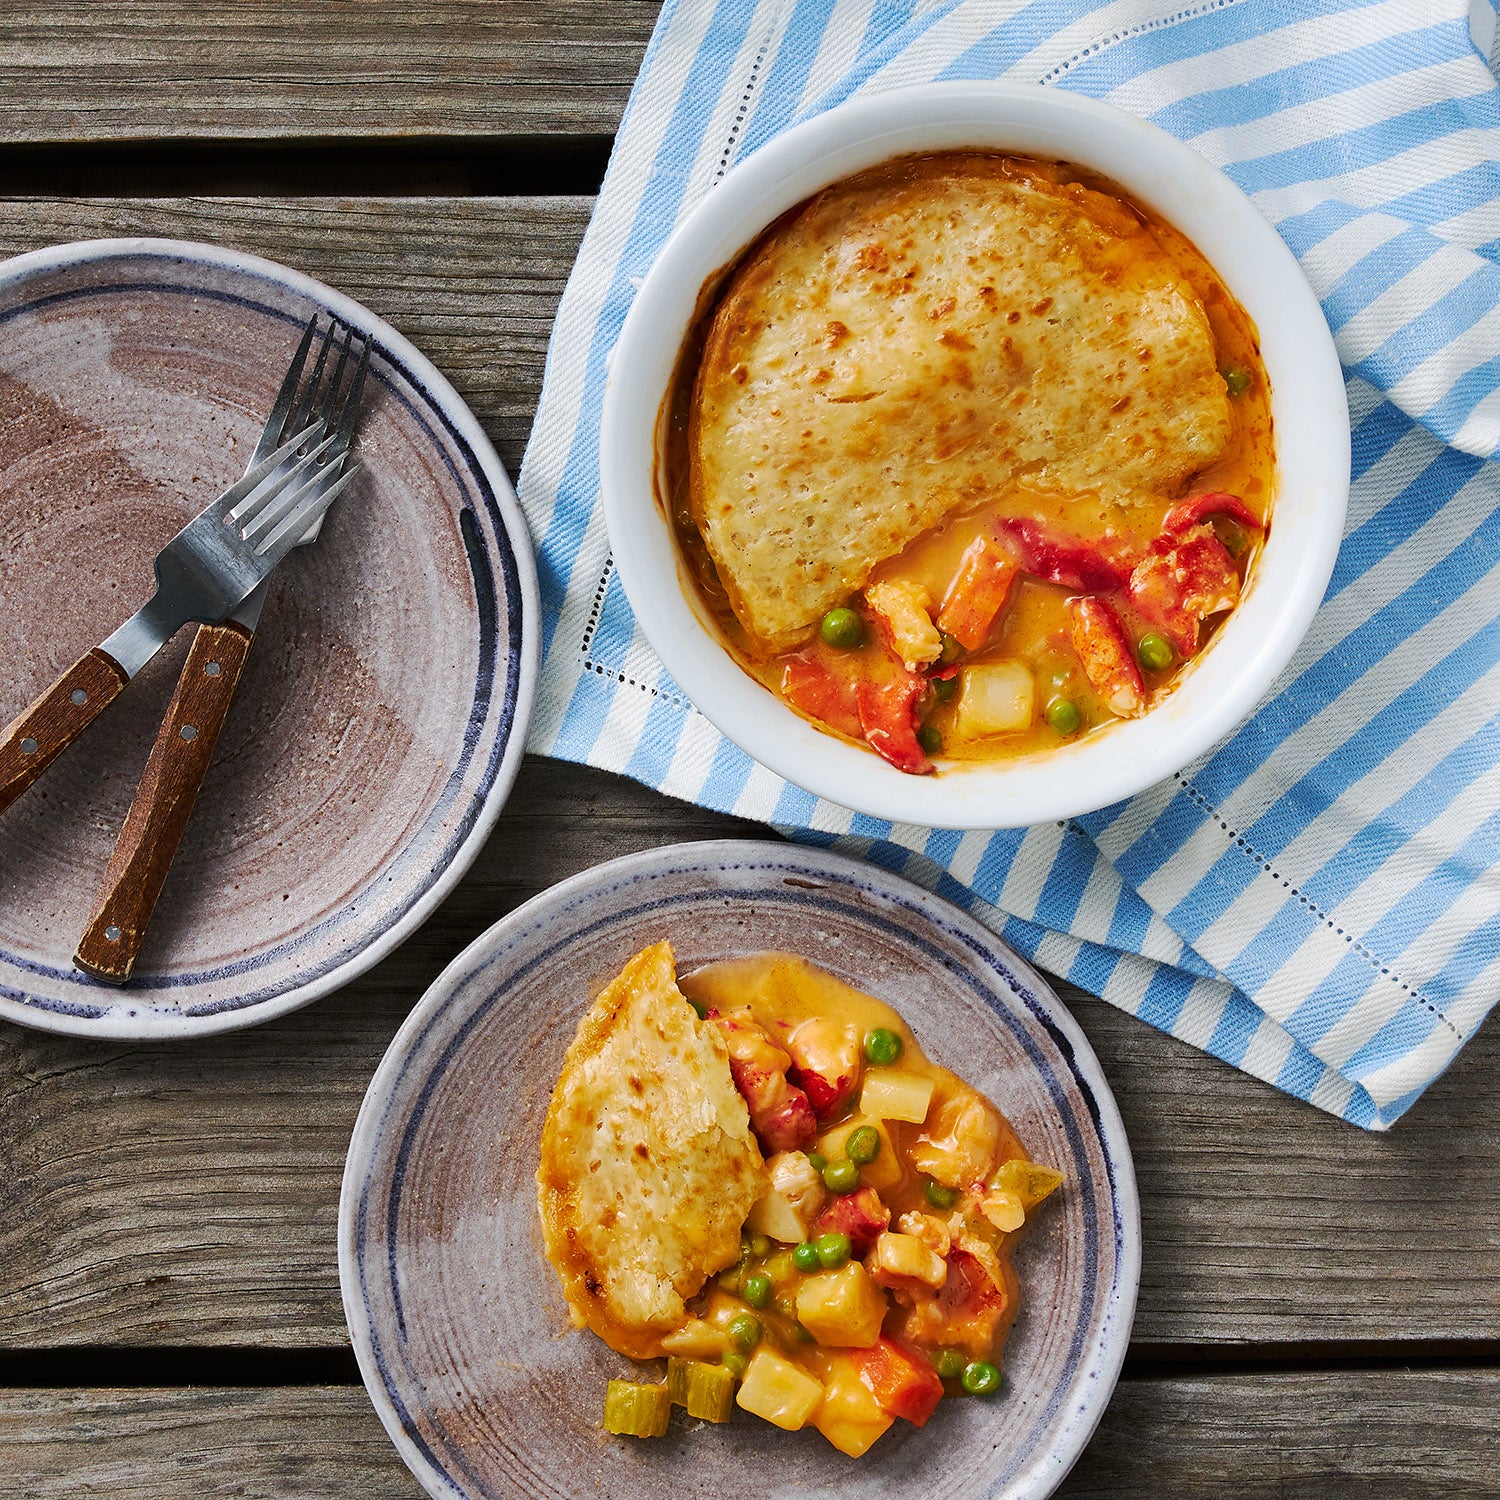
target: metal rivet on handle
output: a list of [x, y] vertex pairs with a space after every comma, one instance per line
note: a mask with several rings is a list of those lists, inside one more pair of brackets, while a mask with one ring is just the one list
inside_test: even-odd
[[87, 694], [85, 690], [79, 689], [75, 689], [71, 695], [71, 700], [74, 705], [83, 706], [87, 701]]
[[185, 741], [191, 741], [197, 737], [198, 730], [193, 725], [184, 725], [180, 731], [180, 737]]
[[220, 675], [222, 670], [220, 663], [216, 661], [210, 661], [205, 668], [205, 674], [210, 677], [216, 677]]
[[111, 942], [118, 942], [122, 936], [121, 929], [117, 926], [111, 925], [105, 928], [104, 937]]
[[20, 748], [23, 754], [28, 755], [35, 753], [38, 747], [37, 742], [34, 738], [26, 737], [21, 740], [20, 744]]

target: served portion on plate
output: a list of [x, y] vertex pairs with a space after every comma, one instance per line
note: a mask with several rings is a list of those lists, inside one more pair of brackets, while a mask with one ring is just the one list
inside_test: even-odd
[[728, 1422], [736, 1406], [790, 1432], [811, 1426], [843, 1453], [858, 1458], [899, 1419], [924, 1427], [944, 1396], [991, 1396], [1001, 1388], [1000, 1353], [1021, 1301], [1011, 1253], [1028, 1217], [1063, 1181], [1061, 1172], [1033, 1162], [998, 1108], [949, 1070], [932, 1065], [897, 1012], [794, 954], [762, 953], [716, 963], [678, 981], [671, 944], [663, 940], [634, 955], [582, 1017], [548, 1108], [537, 1178], [544, 1242], [577, 1324], [636, 1361], [667, 1356], [664, 1380], [611, 1380], [602, 1423], [610, 1433], [662, 1438], [675, 1404], [691, 1419]]
[[[1038, 977], [972, 918], [903, 880], [837, 855], [767, 842], [725, 841], [653, 850], [589, 870], [511, 913], [454, 961], [414, 1009], [375, 1075], [354, 1131], [340, 1206], [340, 1274], [353, 1344], [375, 1407], [407, 1462], [432, 1496], [647, 1496], [746, 1492], [860, 1497], [926, 1494], [937, 1471], [952, 1500], [1035, 1500], [1051, 1491], [1085, 1445], [1111, 1392], [1129, 1339], [1141, 1239], [1128, 1148], [1111, 1098], [1084, 1036]], [[857, 1463], [829, 1442], [813, 1412], [802, 1431], [776, 1431], [742, 1410], [706, 1431], [680, 1414], [653, 1440], [611, 1438], [600, 1426], [609, 1385], [672, 1386], [686, 1409], [721, 1413], [729, 1377], [734, 1393], [795, 1425], [775, 1397], [787, 1380], [846, 1450], [874, 1442]], [[960, 1292], [974, 1267], [951, 1254], [955, 1236], [992, 1236], [1004, 1311], [979, 1280], [971, 1327], [936, 1332], [948, 1305], [908, 1282], [909, 1306], [880, 1280], [936, 1271], [903, 1219], [913, 1228], [950, 1234], [944, 1281]], [[976, 1179], [917, 1151], [961, 1088], [987, 1146]], [[1015, 1221], [1016, 1141], [1064, 1179], [1019, 1235], [985, 1218], [980, 1198]], [[656, 1430], [662, 1393], [622, 1391], [611, 1408], [611, 1425]], [[785, 1047], [778, 1018], [794, 1023], [797, 1077], [762, 1066]], [[871, 1343], [840, 1345], [861, 1308], [881, 1314]], [[855, 1244], [872, 1231], [901, 1253], [885, 1267]], [[839, 1009], [826, 1053], [806, 1023]], [[878, 1111], [913, 1112], [931, 1083], [923, 1126]], [[946, 1350], [964, 1358], [956, 1381], [936, 1367]], [[852, 1026], [860, 1048], [857, 1075], [844, 1068]], [[744, 996], [764, 1043], [730, 999]], [[573, 1327], [569, 1298], [598, 1333]]]
[[1268, 526], [1276, 479], [1269, 390], [1253, 323], [1203, 255], [1171, 225], [1099, 174], [1063, 163], [994, 152], [953, 151], [900, 157], [831, 185], [778, 219], [716, 284], [684, 347], [669, 397], [664, 468], [676, 532], [701, 597], [740, 663], [804, 717], [915, 775], [936, 771], [936, 757], [977, 760], [1041, 752], [1157, 705], [1236, 604]]

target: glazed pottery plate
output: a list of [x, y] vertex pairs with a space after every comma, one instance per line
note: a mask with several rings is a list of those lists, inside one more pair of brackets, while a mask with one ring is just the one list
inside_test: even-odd
[[[362, 1374], [385, 1427], [432, 1497], [888, 1496], [942, 1495], [1012, 1500], [1049, 1495], [1085, 1446], [1113, 1389], [1128, 1341], [1141, 1262], [1139, 1216], [1129, 1150], [1114, 1102], [1086, 1039], [1040, 978], [982, 926], [944, 901], [885, 872], [830, 853], [774, 843], [723, 841], [669, 847], [598, 866], [544, 893], [491, 928], [448, 967], [404, 1023], [371, 1084], [355, 1129], [342, 1189], [339, 1254], [344, 1303]], [[557, 1279], [542, 1255], [534, 1178], [547, 1103], [580, 1015], [633, 952], [664, 937], [674, 944], [680, 973], [728, 957], [772, 949], [798, 952], [898, 1009], [928, 1055], [983, 1091], [1003, 1109], [1035, 1158], [1063, 1169], [1067, 1180], [1016, 1251], [1023, 1305], [1007, 1346], [1001, 1395], [943, 1402], [924, 1430], [899, 1421], [860, 1461], [844, 1457], [813, 1430], [785, 1434], [741, 1412], [723, 1427], [684, 1421], [680, 1411], [662, 1440], [613, 1439], [600, 1429], [605, 1383], [639, 1369], [587, 1332], [572, 1330]]]
[[208, 246], [156, 239], [65, 245], [0, 265], [0, 517], [5, 583], [0, 592], [0, 720], [8, 720], [151, 595], [153, 555], [186, 521], [242, 473], [304, 325], [314, 312], [334, 313], [374, 345], [356, 454], [363, 471], [332, 510], [316, 545], [296, 549], [276, 573], [237, 698], [130, 984], [119, 990], [74, 970], [71, 959], [192, 635], [188, 628], [0, 820], [0, 1014], [33, 1026], [94, 1036], [173, 1037], [229, 1029], [280, 1014], [346, 982], [407, 936], [441, 900], [483, 842], [518, 767], [536, 672], [538, 598], [527, 532], [504, 471], [476, 420], [446, 381], [403, 337], [352, 300], [278, 264]]

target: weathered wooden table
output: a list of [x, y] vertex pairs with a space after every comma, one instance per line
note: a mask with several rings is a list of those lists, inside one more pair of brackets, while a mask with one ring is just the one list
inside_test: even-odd
[[[486, 850], [444, 907], [400, 950], [344, 992], [263, 1028], [186, 1047], [85, 1044], [0, 1024], [0, 1495], [36, 1497], [414, 1497], [418, 1492], [366, 1401], [346, 1338], [335, 1264], [335, 1215], [343, 1153], [366, 1082], [401, 1019], [447, 959], [499, 916], [551, 883], [604, 858], [669, 841], [758, 831], [595, 772], [530, 761]], [[0, 14], [0, 253], [122, 232], [200, 238], [270, 255], [348, 291], [407, 334], [451, 377], [516, 471], [537, 398], [549, 327], [657, 8], [651, 0], [197, 0], [190, 4], [9, 0]], [[1500, 1495], [1500, 1032], [1484, 1033], [1390, 1137], [1369, 1136], [1322, 1116], [1063, 985], [1115, 1088], [1136, 1150], [1147, 1248], [1132, 1356], [1097, 1438], [1060, 1493], [1069, 1496], [1391, 1497]]]

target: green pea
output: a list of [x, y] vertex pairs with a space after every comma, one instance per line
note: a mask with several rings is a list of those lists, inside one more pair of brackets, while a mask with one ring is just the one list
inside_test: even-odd
[[1001, 1375], [997, 1366], [987, 1361], [974, 1361], [964, 1367], [961, 1377], [961, 1386], [970, 1395], [987, 1395], [997, 1391], [1001, 1382]]
[[956, 1190], [945, 1186], [929, 1178], [924, 1184], [924, 1192], [928, 1202], [934, 1207], [943, 1210], [951, 1209], [955, 1205], [958, 1195]]
[[748, 1366], [748, 1361], [745, 1355], [735, 1350], [728, 1350], [721, 1356], [721, 1363], [734, 1377], [739, 1378], [743, 1376]]
[[937, 1372], [942, 1379], [948, 1380], [957, 1379], [962, 1375], [966, 1362], [964, 1356], [959, 1350], [950, 1348], [940, 1351], [936, 1365]]
[[811, 1272], [816, 1270], [819, 1265], [818, 1253], [815, 1245], [810, 1242], [805, 1242], [796, 1246], [792, 1253], [793, 1263], [797, 1270], [804, 1272]]
[[823, 618], [820, 629], [821, 637], [826, 644], [837, 649], [846, 650], [856, 649], [863, 643], [865, 631], [863, 622], [856, 611], [847, 607], [839, 607], [828, 611]]
[[866, 1033], [863, 1043], [864, 1056], [870, 1063], [878, 1065], [890, 1065], [897, 1061], [903, 1049], [902, 1039], [892, 1030], [879, 1026]]
[[1046, 722], [1054, 731], [1063, 736], [1070, 736], [1077, 732], [1081, 725], [1082, 717], [1078, 707], [1069, 699], [1059, 697], [1053, 699], [1047, 706], [1045, 713]]
[[946, 632], [941, 632], [942, 647], [938, 660], [939, 665], [946, 666], [951, 665], [963, 655], [965, 649], [957, 639]]
[[917, 729], [916, 738], [923, 751], [929, 754], [939, 754], [943, 748], [943, 738], [941, 733], [934, 724], [923, 724]]
[[845, 1146], [846, 1154], [850, 1161], [862, 1165], [871, 1163], [880, 1155], [881, 1143], [879, 1132], [875, 1127], [866, 1125], [858, 1128], [849, 1135]]
[[821, 1173], [826, 1164], [826, 1157], [820, 1152], [814, 1151], [807, 1154], [810, 1163], [817, 1172]]
[[747, 1352], [754, 1349], [761, 1339], [762, 1327], [759, 1319], [747, 1313], [738, 1315], [731, 1320], [728, 1326], [729, 1337], [740, 1351]]
[[1171, 666], [1174, 658], [1173, 648], [1165, 637], [1155, 632], [1151, 632], [1142, 636], [1137, 647], [1137, 654], [1141, 665], [1152, 671], [1163, 671]]
[[931, 685], [936, 701], [941, 702], [950, 701], [957, 693], [959, 684], [957, 675], [951, 677], [930, 679]]
[[755, 1273], [745, 1278], [742, 1284], [741, 1297], [754, 1308], [762, 1309], [770, 1303], [775, 1288], [770, 1278], [762, 1273]]
[[1239, 368], [1230, 368], [1222, 373], [1229, 397], [1236, 398], [1243, 396], [1251, 386], [1251, 378], [1248, 372]]
[[706, 1007], [698, 1001], [690, 999], [689, 1003], [700, 1020], [706, 1019], [707, 1015]]
[[847, 1235], [836, 1232], [822, 1234], [814, 1243], [819, 1265], [827, 1269], [835, 1269], [847, 1262], [851, 1252], [851, 1243]]
[[852, 1193], [860, 1184], [860, 1167], [852, 1160], [829, 1162], [824, 1168], [821, 1175], [824, 1183], [830, 1192], [841, 1195]]
[[751, 1255], [757, 1257], [764, 1257], [770, 1252], [771, 1242], [769, 1238], [763, 1234], [755, 1233], [750, 1236], [748, 1243]]

